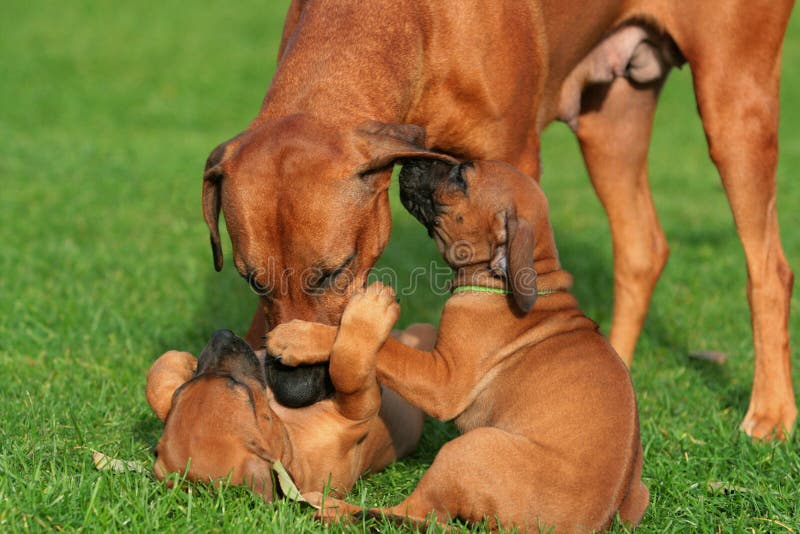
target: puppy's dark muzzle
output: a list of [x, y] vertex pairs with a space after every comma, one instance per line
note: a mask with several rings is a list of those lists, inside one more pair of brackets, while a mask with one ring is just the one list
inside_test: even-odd
[[427, 159], [412, 159], [404, 162], [402, 169], [399, 176], [401, 202], [408, 211], [428, 229], [430, 235], [432, 231], [434, 218], [436, 217], [436, 205], [433, 197], [437, 188], [448, 175], [454, 165], [439, 161]]
[[228, 374], [235, 376], [246, 376], [256, 379], [264, 386], [269, 386], [278, 402], [289, 407], [301, 407], [310, 405], [332, 395], [333, 391], [326, 364], [309, 366], [289, 367], [280, 363], [279, 355], [267, 355], [263, 365], [244, 339], [237, 336], [229, 330], [218, 330], [213, 333], [211, 338], [199, 357], [197, 374], [209, 373]]
[[247, 345], [245, 341], [237, 336], [230, 330], [223, 329], [214, 331], [207, 347], [211, 351], [218, 355], [230, 352], [242, 352]]
[[333, 394], [334, 390], [326, 364], [292, 367], [284, 365], [280, 362], [279, 358], [268, 354], [265, 360], [265, 366], [267, 383], [275, 396], [276, 400], [281, 404], [288, 407], [296, 408], [310, 405], [329, 397]]
[[252, 378], [258, 381], [262, 386], [266, 387], [266, 379], [264, 369], [258, 358], [245, 340], [237, 336], [231, 330], [218, 330], [213, 333], [211, 338], [198, 357], [198, 364], [196, 376], [206, 373], [210, 373]]

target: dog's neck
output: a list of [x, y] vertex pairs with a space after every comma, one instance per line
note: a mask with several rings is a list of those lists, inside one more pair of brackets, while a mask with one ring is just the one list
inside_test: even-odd
[[453, 268], [455, 272], [451, 285], [452, 289], [471, 286], [477, 287], [481, 287], [503, 291], [510, 291], [505, 277], [497, 274], [490, 268], [488, 263]]
[[[522, 313], [516, 303], [507, 279], [492, 274], [487, 266], [458, 269], [453, 280], [454, 294], [444, 306], [451, 311], [443, 313], [440, 329], [453, 333], [449, 339], [459, 339], [463, 336], [473, 336], [476, 328], [481, 328], [480, 341], [473, 341], [474, 354], [496, 353], [498, 347], [514, 347], [517, 340], [525, 340], [524, 345], [536, 344], [555, 335], [580, 328], [595, 329], [596, 325], [581, 312], [577, 300], [569, 291], [573, 280], [569, 273], [561, 269], [557, 258], [551, 257], [534, 261], [534, 267], [537, 273], [537, 298], [529, 312]], [[509, 354], [517, 350], [510, 350]]]
[[[376, 24], [375, 19], [386, 15], [375, 15], [389, 6], [389, 2], [359, 2], [351, 0], [334, 3], [324, 10], [311, 5], [304, 9], [302, 17], [294, 28], [290, 43], [280, 61], [255, 123], [300, 112], [315, 115], [320, 112], [343, 129], [354, 127], [369, 119], [385, 122], [401, 122], [413, 98], [415, 62], [402, 60], [422, 56], [421, 41], [417, 38], [415, 26], [406, 24]], [[347, 28], [357, 28], [357, 31], [330, 32], [332, 20], [341, 24], [347, 20]], [[370, 76], [361, 75], [365, 65], [369, 65]]]

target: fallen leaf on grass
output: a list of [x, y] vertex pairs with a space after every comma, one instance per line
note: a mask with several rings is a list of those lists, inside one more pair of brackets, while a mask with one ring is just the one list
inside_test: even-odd
[[770, 519], [768, 518], [763, 518], [759, 517], [754, 519], [764, 521], [781, 526], [789, 532], [796, 532], [792, 528], [785, 524], [777, 520]]
[[286, 470], [280, 461], [274, 461], [272, 468], [277, 477], [280, 488], [285, 497], [291, 500], [308, 504], [316, 509], [320, 508], [310, 503], [304, 498], [299, 490], [294, 483], [290, 475]]
[[690, 351], [689, 354], [690, 357], [695, 359], [714, 362], [715, 363], [721, 364], [725, 363], [727, 359], [727, 355], [723, 352], [710, 350], [711, 351]]
[[731, 485], [727, 483], [718, 481], [708, 481], [708, 487], [713, 491], [719, 491], [725, 494], [729, 494], [737, 492], [742, 493], [747, 493], [752, 491], [744, 487]]
[[91, 448], [92, 456], [95, 468], [99, 470], [110, 470], [118, 473], [133, 472], [142, 473], [146, 471], [146, 467], [141, 462], [133, 461], [126, 461], [113, 458]]

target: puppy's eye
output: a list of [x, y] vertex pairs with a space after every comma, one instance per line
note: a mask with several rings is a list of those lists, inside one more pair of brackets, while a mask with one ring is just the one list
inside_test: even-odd
[[465, 171], [468, 165], [466, 164], [458, 164], [453, 170], [451, 175], [451, 179], [455, 185], [463, 191], [466, 192], [467, 188], [467, 183], [465, 175]]

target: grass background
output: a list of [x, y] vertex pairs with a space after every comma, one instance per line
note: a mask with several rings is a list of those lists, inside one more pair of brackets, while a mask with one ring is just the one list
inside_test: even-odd
[[[212, 330], [225, 326], [244, 332], [253, 307], [252, 296], [228, 263], [222, 274], [214, 273], [199, 201], [202, 165], [211, 147], [241, 130], [255, 114], [272, 75], [286, 1], [203, 2], [202, 7], [169, 0], [139, 2], [16, 0], [4, 3], [0, 26], [0, 437], [0, 530], [207, 530], [277, 532], [318, 531], [310, 511], [291, 503], [265, 505], [244, 488], [169, 490], [148, 475], [96, 472], [86, 447], [150, 464], [150, 450], [162, 427], [143, 400], [144, 373], [157, 355], [173, 347], [198, 352]], [[657, 288], [632, 371], [640, 402], [646, 480], [653, 499], [640, 531], [797, 531], [800, 524], [800, 456], [797, 436], [783, 445], [750, 443], [736, 428], [747, 407], [752, 371], [752, 351], [744, 259], [718, 177], [709, 161], [690, 86], [689, 70], [672, 73], [657, 116], [651, 159], [652, 190], [673, 254]], [[587, 313], [607, 331], [612, 307], [612, 260], [606, 219], [586, 176], [573, 136], [563, 125], [553, 125], [544, 137], [544, 180], [563, 262], [576, 278], [575, 290]], [[796, 272], [800, 267], [800, 190], [795, 172], [800, 166], [800, 15], [794, 14], [785, 46], [779, 178], [779, 210], [784, 246]], [[451, 426], [430, 422], [418, 453], [357, 484], [351, 499], [370, 504], [393, 503], [411, 490], [443, 441], [455, 434]], [[394, 233], [381, 264], [406, 272], [437, 257], [420, 226], [403, 211], [393, 191]], [[442, 300], [424, 291], [403, 301], [402, 323], [437, 320]], [[719, 349], [730, 356], [724, 365], [688, 360], [688, 350]], [[792, 299], [791, 331], [800, 340], [798, 299]], [[724, 482], [732, 491], [713, 491], [708, 482]]]

